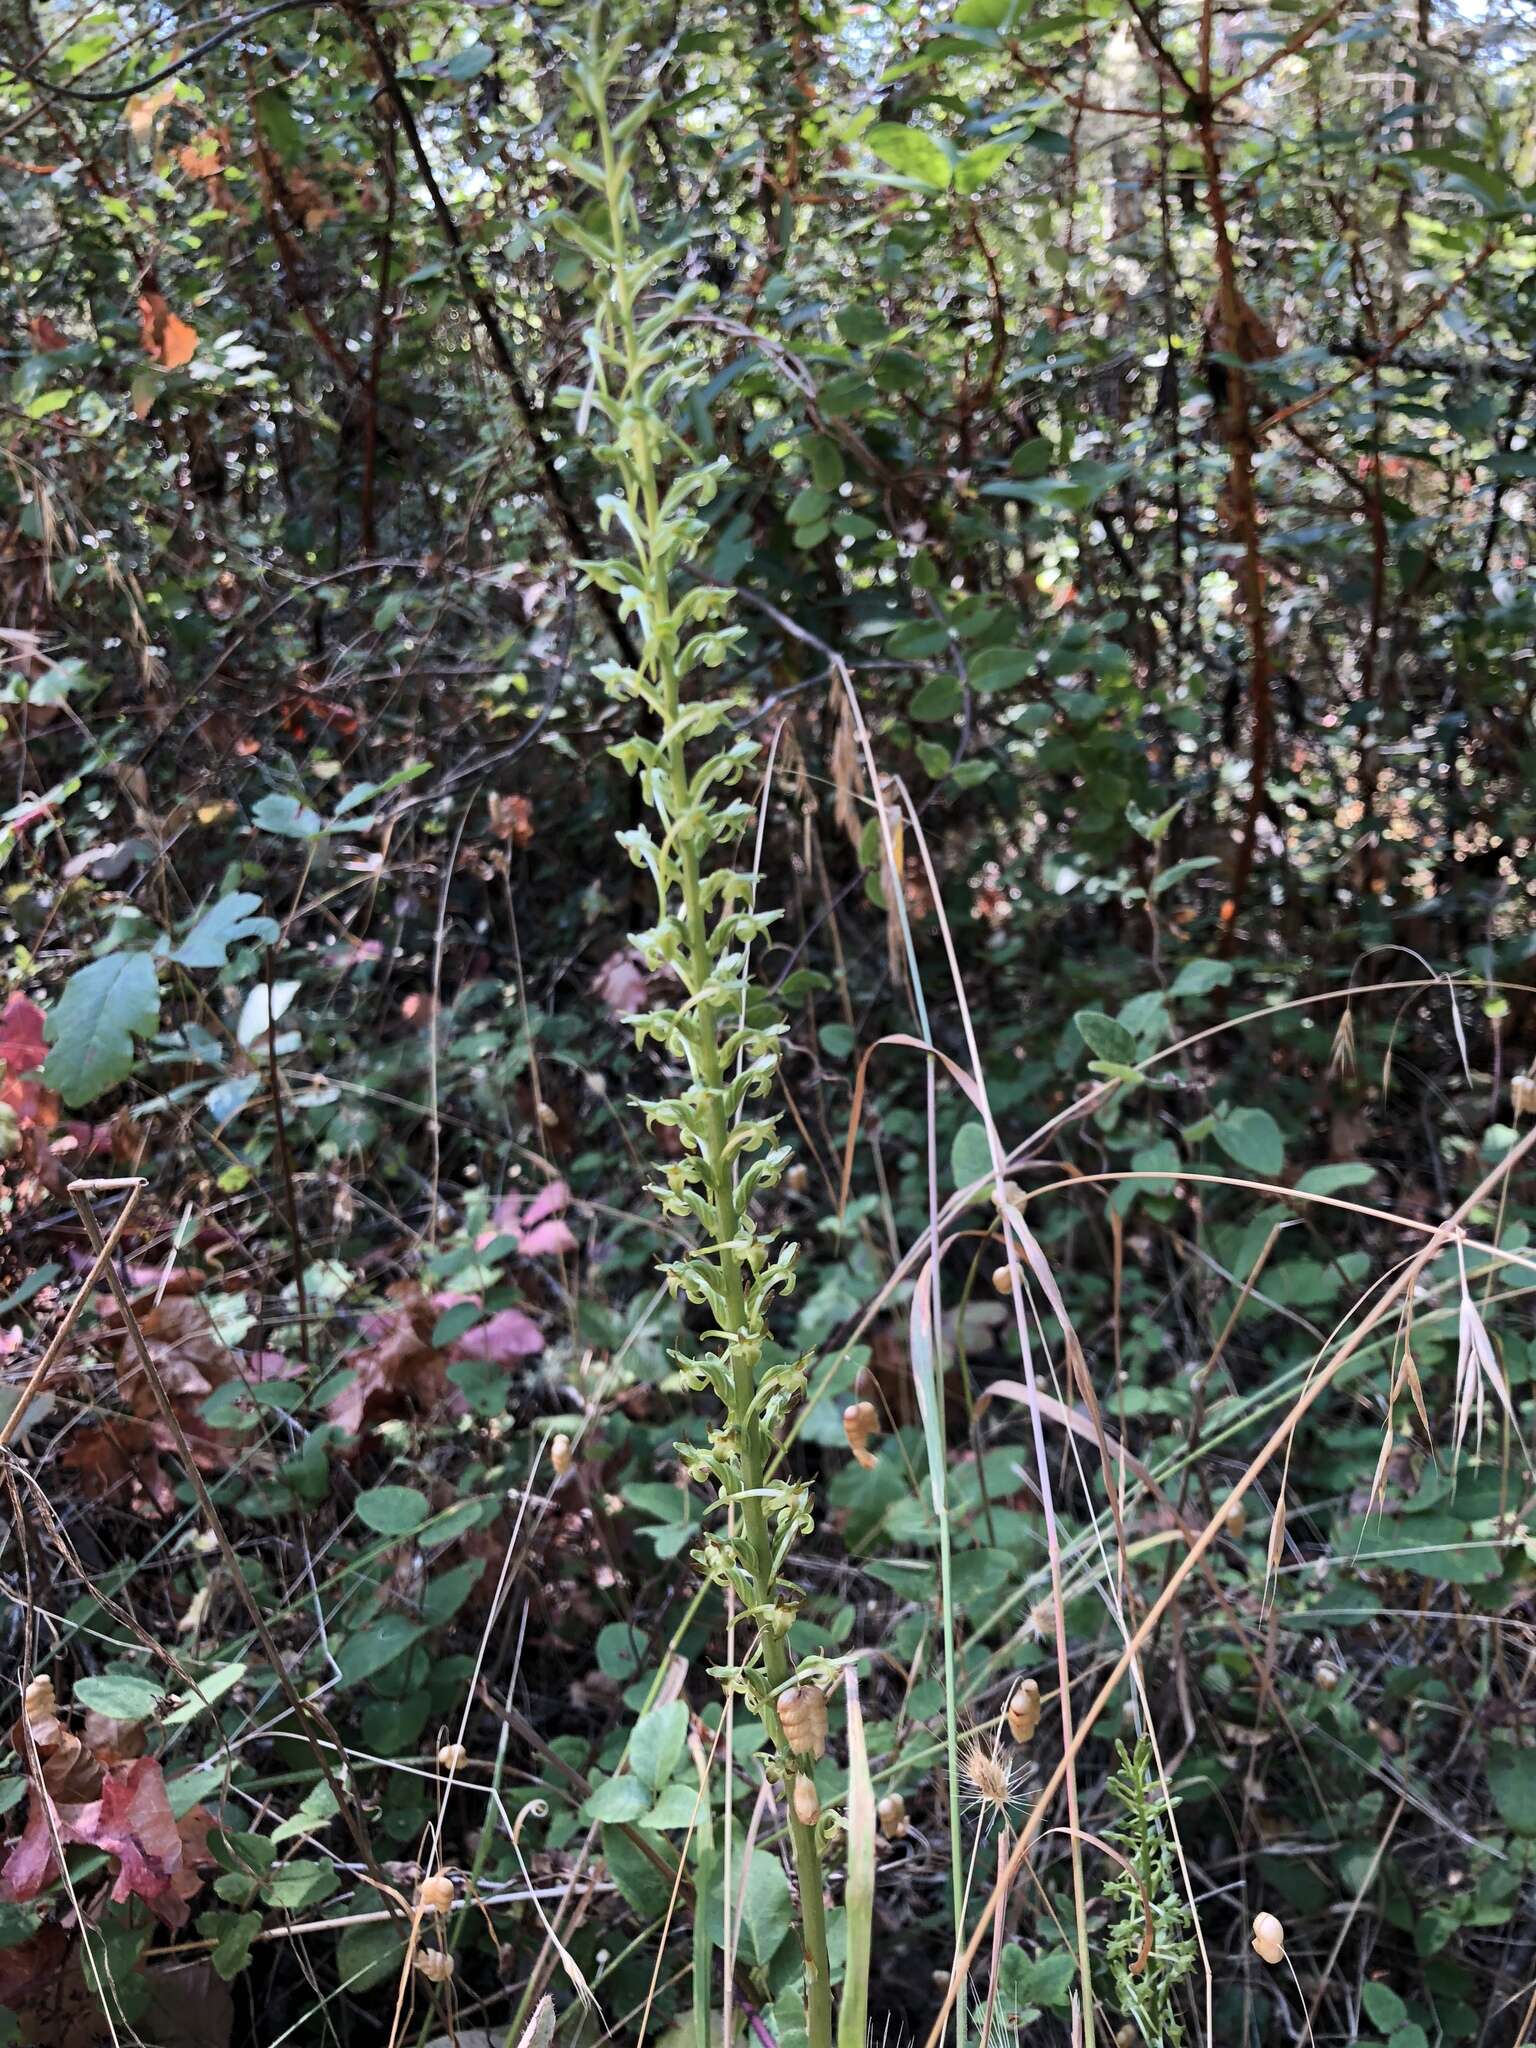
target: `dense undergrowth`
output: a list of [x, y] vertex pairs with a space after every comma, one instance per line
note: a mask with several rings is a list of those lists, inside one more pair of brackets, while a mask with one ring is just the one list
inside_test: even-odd
[[1532, 1225], [1532, 389], [1530, 27], [1512, 11], [864, 5], [376, 8], [356, 3], [193, 21], [129, 6], [14, 8], [0, 50], [3, 237], [0, 1243], [7, 1755], [0, 1777], [0, 2038], [49, 2045], [505, 2042], [929, 2042], [1522, 2044], [1536, 2016]]

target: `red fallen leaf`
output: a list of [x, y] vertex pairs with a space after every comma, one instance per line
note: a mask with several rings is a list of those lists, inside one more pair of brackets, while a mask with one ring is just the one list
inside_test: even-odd
[[327, 1406], [328, 1417], [357, 1439], [382, 1421], [432, 1412], [455, 1392], [446, 1376], [447, 1356], [432, 1344], [431, 1335], [438, 1315], [432, 1301], [410, 1282], [393, 1289], [394, 1306], [363, 1318], [362, 1331], [368, 1343], [348, 1360], [354, 1378]]
[[141, 342], [146, 354], [165, 368], [173, 370], [185, 366], [196, 352], [199, 340], [196, 331], [174, 313], [161, 293], [152, 290], [141, 294], [138, 302]]
[[45, 1062], [47, 1049], [44, 1033], [44, 1011], [19, 991], [9, 998], [0, 1014], [0, 1060], [12, 1075], [20, 1076], [40, 1068]]
[[14, 2012], [23, 2008], [34, 1996], [56, 1985], [70, 1945], [64, 1929], [56, 1923], [47, 1923], [25, 1941], [0, 1949], [0, 2004]]
[[71, 346], [69, 339], [47, 314], [31, 316], [27, 323], [27, 332], [35, 350], [39, 352], [56, 352]]

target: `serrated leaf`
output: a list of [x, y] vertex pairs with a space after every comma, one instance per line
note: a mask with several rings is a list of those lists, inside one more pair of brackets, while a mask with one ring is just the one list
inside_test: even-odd
[[159, 1026], [160, 994], [156, 964], [148, 953], [136, 952], [112, 954], [77, 971], [65, 985], [60, 1001], [49, 1013], [44, 1032], [52, 1048], [43, 1076], [70, 1108], [87, 1104], [128, 1077], [134, 1064], [134, 1037], [150, 1037]]

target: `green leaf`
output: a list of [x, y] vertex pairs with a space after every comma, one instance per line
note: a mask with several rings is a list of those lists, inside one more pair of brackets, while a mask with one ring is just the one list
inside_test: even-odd
[[1124, 1066], [1135, 1062], [1137, 1047], [1133, 1033], [1123, 1025], [1102, 1012], [1083, 1010], [1076, 1013], [1074, 1022], [1080, 1036], [1091, 1051], [1103, 1059]]
[[338, 1811], [335, 1795], [326, 1781], [320, 1780], [310, 1786], [294, 1814], [273, 1829], [270, 1838], [271, 1843], [278, 1844], [321, 1829]]
[[138, 1721], [150, 1717], [166, 1689], [141, 1678], [122, 1674], [110, 1674], [104, 1676], [83, 1678], [75, 1685], [73, 1695], [78, 1703], [108, 1718], [125, 1721]]
[[683, 1753], [686, 1742], [688, 1714], [685, 1702], [677, 1699], [640, 1716], [631, 1735], [628, 1753], [631, 1769], [644, 1784], [657, 1791], [669, 1782]]
[[637, 1775], [627, 1774], [606, 1779], [594, 1786], [584, 1802], [581, 1811], [583, 1820], [605, 1824], [620, 1824], [639, 1820], [646, 1814], [652, 1803], [651, 1793]]
[[970, 1121], [960, 1127], [955, 1136], [951, 1150], [951, 1175], [956, 1188], [965, 1188], [992, 1173], [992, 1157], [985, 1127], [978, 1121]]
[[[750, 1965], [766, 1966], [788, 1930], [793, 1912], [787, 1877], [777, 1855], [758, 1848], [752, 1851], [743, 1889], [739, 1864], [732, 1862], [733, 1921], [738, 1897], [740, 1901], [740, 1954]], [[716, 1875], [706, 1902], [714, 1944], [723, 1947], [724, 1933], [720, 1875]]]
[[1334, 1194], [1349, 1188], [1366, 1186], [1376, 1178], [1375, 1169], [1362, 1162], [1341, 1162], [1313, 1168], [1304, 1173], [1296, 1184], [1298, 1192], [1321, 1194]]
[[1284, 1166], [1284, 1140], [1278, 1124], [1266, 1109], [1240, 1107], [1230, 1111], [1216, 1123], [1213, 1134], [1217, 1142], [1232, 1160], [1247, 1171], [1266, 1178], [1274, 1178]]
[[1220, 864], [1216, 856], [1198, 856], [1179, 861], [1158, 873], [1152, 884], [1153, 896], [1160, 896], [1190, 874]]
[[1235, 971], [1231, 962], [1217, 959], [1194, 959], [1185, 963], [1168, 993], [1174, 998], [1203, 996], [1231, 983]]
[[424, 1495], [413, 1489], [396, 1485], [382, 1485], [359, 1494], [354, 1510], [367, 1527], [384, 1536], [399, 1537], [412, 1533], [428, 1519], [430, 1507]]
[[337, 1890], [339, 1881], [333, 1865], [314, 1859], [292, 1862], [272, 1874], [263, 1887], [263, 1894], [268, 1902], [279, 1909], [292, 1911], [318, 1904]]
[[931, 191], [940, 192], [949, 188], [953, 167], [952, 153], [945, 143], [922, 131], [899, 123], [881, 122], [872, 127], [863, 139], [876, 156], [898, 174]]
[[43, 1076], [71, 1108], [89, 1103], [128, 1077], [133, 1067], [135, 1037], [150, 1037], [159, 1026], [160, 994], [156, 964], [147, 952], [113, 953], [78, 970], [66, 984], [59, 1002], [46, 1017], [45, 1034], [52, 1048]]
[[236, 1685], [244, 1677], [247, 1667], [242, 1661], [219, 1666], [200, 1680], [198, 1692], [188, 1692], [183, 1704], [164, 1716], [164, 1725], [168, 1727], [182, 1725], [192, 1720]]
[[1035, 657], [1024, 650], [1012, 648], [987, 648], [978, 653], [969, 666], [968, 678], [972, 688], [979, 694], [985, 695], [1010, 686], [1028, 677], [1034, 671]]
[[1501, 1742], [1490, 1746], [1485, 1768], [1491, 1795], [1496, 1809], [1507, 1825], [1520, 1834], [1536, 1835], [1536, 1751]]
[[279, 937], [279, 927], [271, 917], [260, 914], [261, 897], [245, 892], [235, 892], [220, 899], [200, 917], [178, 947], [168, 956], [172, 961], [189, 968], [224, 968], [230, 946], [252, 939], [273, 945]]
[[[603, 1860], [612, 1879], [627, 1904], [647, 1921], [658, 1920], [667, 1909], [672, 1893], [670, 1881], [633, 1836], [616, 1826], [605, 1826], [601, 1834]], [[668, 1852], [658, 1841], [654, 1846], [664, 1858]]]
[[942, 673], [927, 680], [915, 694], [909, 707], [909, 715], [913, 720], [926, 723], [944, 721], [956, 716], [961, 706], [962, 694], [958, 677], [949, 673]]
[[1367, 1980], [1362, 1989], [1362, 2004], [1373, 2025], [1385, 2033], [1392, 2033], [1407, 2020], [1407, 2008], [1402, 1999], [1385, 1984]]
[[989, 142], [971, 149], [962, 155], [954, 169], [954, 183], [956, 191], [963, 195], [969, 195], [979, 190], [994, 178], [1012, 153], [1013, 144], [1005, 142]]
[[395, 1975], [400, 1968], [401, 1940], [393, 1925], [388, 1923], [373, 1923], [349, 1929], [341, 1935], [336, 1948], [336, 1968], [342, 1987], [354, 1993], [360, 1993]]
[[229, 1982], [248, 1966], [251, 1944], [262, 1925], [262, 1916], [258, 1913], [206, 1912], [199, 1916], [198, 1927], [202, 1936], [214, 1938], [215, 1944], [210, 1958], [215, 1971], [223, 1981]]
[[273, 792], [263, 796], [252, 808], [252, 818], [257, 828], [277, 836], [305, 839], [322, 837], [329, 828], [319, 814], [290, 794]]
[[381, 1615], [368, 1627], [350, 1636], [338, 1652], [336, 1660], [343, 1680], [350, 1684], [360, 1682], [397, 1661], [426, 1631], [404, 1614], [386, 1613]]

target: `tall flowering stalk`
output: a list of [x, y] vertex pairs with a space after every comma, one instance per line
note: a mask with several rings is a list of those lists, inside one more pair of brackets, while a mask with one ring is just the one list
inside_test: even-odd
[[694, 375], [679, 343], [681, 322], [708, 288], [677, 281], [681, 248], [647, 245], [633, 198], [632, 158], [657, 96], [646, 97], [615, 118], [626, 37], [596, 45], [566, 39], [569, 87], [588, 127], [591, 157], [566, 156], [564, 167], [595, 194], [584, 212], [559, 216], [560, 232], [589, 259], [598, 283], [585, 390], [567, 399], [606, 427], [598, 445], [617, 482], [598, 502], [603, 531], [622, 540], [622, 552], [581, 564], [586, 579], [614, 597], [635, 638], [636, 663], [608, 662], [597, 672], [610, 693], [644, 712], [644, 728], [611, 750], [636, 779], [653, 819], [619, 838], [654, 883], [657, 921], [633, 940], [649, 968], [668, 971], [682, 990], [675, 1004], [630, 1018], [639, 1043], [655, 1042], [680, 1074], [676, 1092], [641, 1104], [651, 1126], [675, 1129], [681, 1148], [651, 1187], [665, 1213], [694, 1227], [693, 1249], [661, 1267], [673, 1291], [701, 1313], [692, 1348], [675, 1356], [688, 1386], [715, 1394], [722, 1412], [703, 1447], [680, 1447], [690, 1476], [713, 1487], [727, 1514], [694, 1554], [706, 1577], [731, 1594], [753, 1633], [742, 1662], [719, 1675], [746, 1696], [767, 1727], [786, 1792], [800, 1897], [810, 2048], [829, 2048], [831, 2020], [820, 1854], [809, 1786], [814, 1753], [794, 1748], [794, 1673], [786, 1640], [795, 1611], [783, 1574], [796, 1539], [813, 1527], [805, 1485], [766, 1474], [776, 1433], [805, 1390], [804, 1360], [771, 1360], [769, 1314], [776, 1297], [793, 1289], [797, 1246], [757, 1227], [753, 1204], [779, 1181], [790, 1155], [777, 1141], [777, 1118], [758, 1109], [777, 1079], [783, 1025], [760, 1021], [749, 978], [749, 951], [779, 914], [756, 909], [757, 874], [732, 864], [754, 812], [734, 791], [758, 753], [754, 740], [727, 736], [734, 705], [711, 692], [706, 678], [732, 655], [743, 629], [725, 622], [731, 593], [680, 579], [708, 532], [699, 510], [715, 495], [724, 461], [702, 462], [670, 424]]

